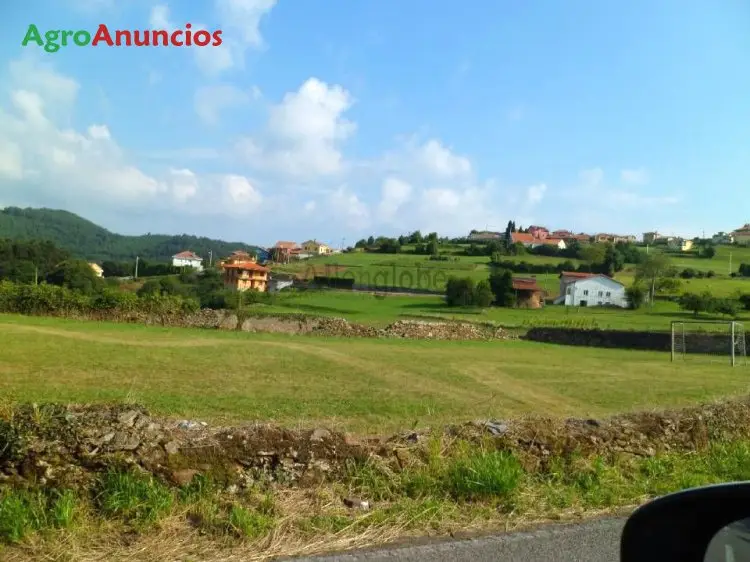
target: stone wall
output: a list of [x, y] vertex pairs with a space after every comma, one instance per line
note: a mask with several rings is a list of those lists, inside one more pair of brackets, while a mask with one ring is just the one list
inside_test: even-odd
[[431, 321], [399, 320], [383, 328], [354, 323], [342, 318], [309, 316], [302, 314], [268, 314], [255, 316], [243, 315], [239, 316], [231, 311], [204, 309], [191, 314], [157, 315], [140, 312], [103, 311], [93, 314], [74, 316], [81, 319], [179, 327], [274, 333], [330, 336], [337, 337], [394, 338], [445, 340], [486, 340], [513, 339], [517, 337], [506, 330], [490, 324], [449, 321]]
[[[558, 328], [531, 328], [522, 338], [532, 341], [565, 345], [659, 351], [671, 351], [671, 334], [667, 332], [657, 332], [614, 330]], [[728, 332], [723, 334], [702, 334], [694, 333], [685, 335], [685, 347], [689, 353], [722, 354], [729, 356], [730, 352], [730, 337]]]
[[213, 427], [200, 421], [167, 419], [150, 415], [144, 408], [132, 405], [103, 405], [21, 404], [0, 416], [0, 484], [23, 485], [31, 483], [50, 487], [88, 486], [97, 474], [110, 469], [137, 467], [180, 486], [199, 474], [210, 476], [230, 487], [250, 486], [260, 480], [271, 480], [290, 485], [311, 485], [344, 476], [348, 463], [369, 461], [384, 463], [396, 471], [411, 462], [428, 462], [431, 437], [444, 437], [447, 455], [459, 441], [475, 441], [486, 446], [488, 437], [497, 449], [513, 451], [529, 470], [543, 470], [550, 459], [577, 455], [610, 457], [614, 455], [652, 456], [661, 452], [701, 450], [713, 442], [750, 438], [750, 400], [746, 398], [669, 411], [624, 414], [601, 420], [528, 417], [522, 419], [473, 421], [462, 425], [410, 431], [392, 436], [361, 438], [320, 427], [294, 430], [264, 423], [234, 427]]

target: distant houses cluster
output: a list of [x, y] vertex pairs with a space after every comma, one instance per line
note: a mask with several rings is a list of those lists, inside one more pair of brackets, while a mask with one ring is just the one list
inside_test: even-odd
[[[511, 233], [511, 243], [519, 243], [530, 248], [534, 248], [545, 245], [554, 246], [560, 249], [565, 249], [574, 241], [581, 244], [594, 243], [636, 243], [640, 240], [634, 235], [626, 234], [599, 233], [595, 234], [577, 233], [564, 229], [551, 231], [544, 227], [535, 225], [523, 230]], [[666, 235], [656, 231], [642, 233], [641, 242], [648, 245], [665, 245], [671, 249], [687, 252], [693, 249], [694, 240], [678, 236]], [[750, 244], [750, 222], [741, 227], [729, 233], [719, 232], [710, 239], [716, 244], [735, 244], [746, 245]], [[472, 231], [467, 238], [471, 241], [480, 242], [500, 241], [506, 237], [505, 232], [486, 231]]]
[[[280, 290], [292, 284], [292, 278], [281, 275], [272, 275], [269, 268], [259, 263], [257, 257], [242, 250], [237, 250], [226, 258], [217, 260], [215, 265], [222, 273], [225, 287], [239, 291], [253, 290], [261, 292]], [[328, 255], [337, 252], [329, 246], [314, 239], [299, 243], [288, 241], [279, 241], [271, 248], [265, 250], [272, 261], [280, 263], [286, 263], [292, 260]], [[179, 268], [189, 267], [201, 272], [205, 269], [204, 258], [189, 250], [185, 250], [172, 256], [172, 266]]]

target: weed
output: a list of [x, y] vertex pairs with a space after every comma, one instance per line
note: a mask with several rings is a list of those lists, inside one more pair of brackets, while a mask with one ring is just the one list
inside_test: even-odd
[[174, 496], [168, 488], [150, 476], [137, 474], [130, 472], [121, 472], [111, 471], [106, 473], [101, 477], [96, 502], [100, 510], [106, 515], [118, 517], [137, 526], [148, 525], [156, 522], [163, 515], [171, 510], [174, 500]]
[[274, 526], [274, 520], [272, 516], [256, 511], [252, 511], [237, 505], [233, 505], [230, 510], [228, 521], [230, 528], [233, 532], [241, 537], [252, 539], [257, 539], [263, 536], [272, 530]]

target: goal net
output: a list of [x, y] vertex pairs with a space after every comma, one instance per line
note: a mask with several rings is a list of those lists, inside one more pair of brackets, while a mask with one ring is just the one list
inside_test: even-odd
[[747, 340], [743, 322], [733, 321], [671, 321], [671, 361], [699, 358], [713, 362], [722, 362], [734, 366], [747, 364], [746, 354]]

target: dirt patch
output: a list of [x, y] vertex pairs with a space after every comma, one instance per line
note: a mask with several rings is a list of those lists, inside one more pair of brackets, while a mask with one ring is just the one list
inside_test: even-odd
[[112, 467], [137, 467], [175, 484], [196, 474], [209, 474], [228, 485], [249, 486], [263, 479], [286, 485], [305, 486], [343, 477], [349, 462], [360, 463], [368, 459], [398, 469], [405, 450], [412, 459], [424, 458], [431, 437], [439, 437], [449, 444], [464, 441], [481, 441], [518, 454], [529, 471], [544, 469], [550, 459], [575, 455], [612, 457], [621, 456], [652, 456], [661, 452], [702, 450], [712, 442], [750, 437], [750, 397], [678, 410], [626, 414], [600, 420], [546, 418], [534, 417], [503, 421], [477, 421], [458, 426], [413, 431], [390, 437], [361, 439], [322, 427], [302, 430], [259, 424], [236, 427], [212, 427], [198, 421], [174, 420], [151, 416], [144, 408], [130, 405], [69, 406], [57, 404], [19, 405], [0, 418], [0, 481], [18, 485], [87, 486], [95, 474]]

